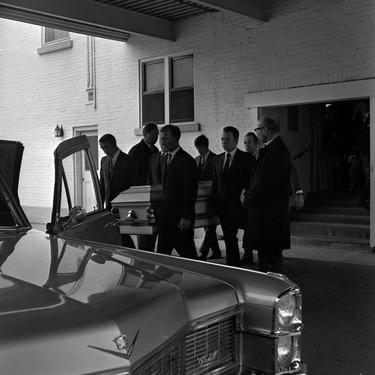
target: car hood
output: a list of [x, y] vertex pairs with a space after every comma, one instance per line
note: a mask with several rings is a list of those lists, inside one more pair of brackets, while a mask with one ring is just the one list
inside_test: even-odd
[[151, 353], [191, 322], [238, 305], [237, 294], [232, 287], [211, 277], [207, 277], [137, 257], [137, 250], [121, 250], [98, 244], [79, 242], [58, 238], [32, 229], [24, 233], [0, 234], [0, 354], [2, 369], [12, 368], [13, 373], [68, 373], [97, 372], [110, 368], [125, 368]]

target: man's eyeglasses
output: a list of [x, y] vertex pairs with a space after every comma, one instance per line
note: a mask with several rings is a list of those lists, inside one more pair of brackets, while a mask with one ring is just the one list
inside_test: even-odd
[[264, 126], [260, 127], [253, 129], [256, 131], [254, 132], [259, 132], [260, 130], [264, 128]]

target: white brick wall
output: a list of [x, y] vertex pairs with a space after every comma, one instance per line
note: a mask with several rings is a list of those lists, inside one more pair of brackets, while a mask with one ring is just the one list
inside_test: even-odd
[[[244, 135], [249, 125], [249, 111], [244, 108], [244, 95], [248, 93], [371, 78], [375, 77], [375, 36], [374, 29], [375, 3], [371, 0], [361, 0], [354, 3], [350, 0], [315, 1], [303, 0], [276, 0], [267, 6], [267, 16], [269, 21], [265, 23], [235, 15], [217, 13], [188, 18], [176, 26], [177, 43], [132, 34], [127, 43], [96, 39], [97, 110], [86, 102], [87, 68], [86, 36], [72, 33], [73, 48], [41, 56], [37, 54], [41, 38], [41, 28], [36, 26], [0, 19], [0, 138], [21, 140], [26, 148], [21, 176], [22, 182], [20, 192], [21, 201], [26, 206], [49, 207], [52, 199], [53, 183], [53, 151], [60, 140], [52, 135], [56, 124], [64, 126], [65, 138], [72, 136], [73, 127], [98, 125], [99, 136], [108, 132], [115, 134], [121, 148], [126, 151], [139, 140], [133, 133], [139, 125], [139, 61], [146, 58], [193, 51], [195, 58], [196, 121], [200, 123], [202, 132], [209, 137], [212, 150], [221, 152], [219, 140], [221, 127], [234, 124]], [[195, 155], [193, 140], [199, 133], [183, 133], [181, 143], [185, 149]]]

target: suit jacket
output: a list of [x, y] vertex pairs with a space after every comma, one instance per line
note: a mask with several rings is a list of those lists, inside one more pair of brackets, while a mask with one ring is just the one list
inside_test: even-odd
[[150, 148], [143, 139], [135, 145], [130, 149], [128, 154], [132, 157], [136, 165], [137, 171], [137, 179], [135, 185], [146, 185], [149, 163], [152, 154], [158, 152], [158, 147], [154, 146], [152, 151]]
[[137, 174], [135, 164], [132, 158], [121, 150], [113, 169], [112, 175], [109, 174], [109, 165], [110, 159], [107, 155], [101, 159], [100, 176], [99, 184], [102, 201], [105, 202], [107, 207], [110, 207], [109, 203], [123, 191], [127, 189], [135, 183]]
[[242, 206], [240, 198], [242, 190], [249, 188], [250, 179], [255, 160], [254, 156], [249, 153], [237, 149], [227, 174], [225, 175], [223, 171], [223, 166], [225, 158], [225, 153], [218, 154], [213, 163], [213, 177], [212, 188], [209, 202], [209, 206], [215, 210], [219, 215], [234, 215], [233, 218], [239, 221], [242, 211]]
[[181, 218], [188, 219], [194, 221], [195, 217], [195, 206], [198, 188], [198, 180], [196, 163], [193, 157], [180, 148], [166, 168], [165, 172], [162, 176], [162, 184], [161, 209], [159, 214], [161, 219], [160, 223], [166, 224], [172, 227], [178, 226]]
[[250, 183], [250, 185], [246, 193], [249, 207], [244, 236], [244, 247], [261, 251], [277, 251], [290, 248], [289, 202], [291, 160], [289, 151], [280, 137], [276, 137], [268, 146], [260, 150], [259, 154]]
[[162, 182], [162, 176], [161, 174], [163, 166], [165, 161], [162, 155], [161, 156], [161, 152], [156, 152], [158, 153], [153, 153], [150, 158], [149, 163], [147, 176], [146, 183], [148, 185], [154, 185], [161, 184]]
[[198, 168], [198, 177], [199, 181], [212, 181], [213, 177], [214, 165], [214, 159], [217, 155], [211, 151], [210, 150], [203, 164], [199, 165], [200, 160], [201, 156], [194, 157]]
[[290, 195], [294, 195], [296, 191], [301, 190], [302, 190], [302, 186], [300, 180], [299, 174], [293, 162], [292, 161], [290, 175], [291, 190]]

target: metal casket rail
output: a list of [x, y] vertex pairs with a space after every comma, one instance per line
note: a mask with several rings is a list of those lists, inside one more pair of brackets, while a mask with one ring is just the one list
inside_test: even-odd
[[[155, 213], [160, 204], [162, 189], [162, 185], [147, 185], [143, 186], [134, 186], [123, 192], [111, 202], [116, 212], [118, 209], [118, 222], [122, 234], [144, 234], [148, 235], [157, 233], [156, 223], [157, 217]], [[209, 217], [208, 212], [208, 199], [211, 189], [211, 181], [203, 181], [199, 182], [197, 200], [195, 206], [196, 215], [195, 218], [195, 228], [203, 227], [220, 223], [217, 217]]]

